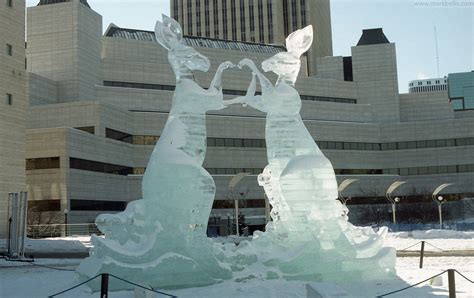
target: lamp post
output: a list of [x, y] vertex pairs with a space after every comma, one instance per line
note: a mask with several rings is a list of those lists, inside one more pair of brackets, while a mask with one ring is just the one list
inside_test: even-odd
[[400, 199], [399, 197], [395, 197], [393, 200], [392, 205], [393, 219], [393, 223], [396, 224], [396, 205], [399, 201], [400, 203]]
[[68, 227], [67, 229], [68, 221], [68, 214], [69, 210], [68, 209], [64, 209], [64, 215], [65, 231], [65, 235], [67, 238]]
[[442, 204], [445, 202], [443, 197], [442, 196], [438, 196], [436, 201], [438, 205], [439, 219], [440, 230], [441, 229], [443, 229], [442, 218]]

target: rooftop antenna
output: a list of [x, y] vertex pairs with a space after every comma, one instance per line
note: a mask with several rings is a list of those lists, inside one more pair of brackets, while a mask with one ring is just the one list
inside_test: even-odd
[[437, 68], [437, 75], [438, 79], [440, 77], [439, 64], [439, 55], [438, 50], [437, 33], [436, 26], [434, 26], [434, 32], [435, 40], [436, 52]]

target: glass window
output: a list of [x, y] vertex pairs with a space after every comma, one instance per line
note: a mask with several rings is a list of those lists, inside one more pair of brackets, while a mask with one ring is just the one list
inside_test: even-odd
[[368, 150], [373, 150], [372, 143], [366, 143], [365, 145], [365, 149]]
[[351, 148], [351, 143], [347, 142], [344, 142], [343, 147], [344, 150], [350, 150]]
[[457, 138], [459, 139], [456, 139], [456, 146], [465, 146], [466, 144], [466, 139], [461, 138]]
[[407, 168], [400, 168], [400, 175], [403, 176], [407, 176], [409, 173], [409, 169]]
[[408, 173], [408, 175], [418, 175], [418, 168], [414, 167], [413, 168], [409, 168]]
[[436, 140], [436, 147], [445, 147], [446, 145], [446, 140]]
[[341, 142], [337, 142], [335, 143], [336, 147], [336, 150], [343, 150], [343, 143]]
[[219, 175], [224, 175], [226, 173], [225, 168], [217, 168], [216, 170], [216, 174]]
[[252, 142], [252, 147], [258, 148], [262, 147], [262, 145], [261, 140], [257, 139], [253, 139]]
[[468, 166], [466, 165], [459, 165], [458, 168], [458, 172], [462, 173], [464, 172], [468, 172]]
[[417, 142], [415, 141], [409, 141], [411, 142], [407, 142], [407, 149], [416, 149], [417, 145]]
[[457, 171], [457, 166], [455, 165], [451, 165], [447, 167], [447, 172], [450, 173], [456, 173]]
[[465, 141], [466, 145], [474, 145], [474, 138], [466, 138]]
[[147, 145], [155, 145], [157, 138], [156, 140], [155, 136], [144, 136], [144, 144]]
[[467, 165], [468, 171], [469, 172], [474, 172], [474, 164], [469, 164], [471, 165]]
[[417, 141], [416, 143], [416, 147], [419, 148], [425, 148], [427, 147], [426, 142], [427, 141]]
[[223, 138], [216, 138], [215, 141], [215, 146], [218, 147], [223, 147], [225, 146], [225, 142]]
[[7, 0], [7, 5], [10, 7], [14, 6], [13, 5], [13, 0]]
[[387, 143], [387, 150], [396, 150], [397, 148], [397, 143], [391, 142], [393, 143]]
[[388, 150], [388, 145], [385, 143], [381, 143], [381, 150], [384, 151]]
[[328, 142], [328, 149], [332, 150], [335, 149], [336, 145], [335, 146], [335, 142]]
[[252, 147], [252, 140], [248, 139], [244, 139], [243, 142], [243, 146], [246, 147]]
[[207, 168], [206, 170], [210, 173], [208, 174], [215, 175], [217, 172], [215, 168]]
[[446, 166], [438, 166], [438, 172], [439, 174], [448, 173], [448, 167]]
[[7, 93], [5, 99], [5, 103], [8, 105], [12, 105], [13, 103], [13, 98], [12, 94]]
[[397, 144], [397, 148], [400, 150], [407, 149], [407, 143], [405, 142], [398, 142]]
[[320, 144], [320, 149], [328, 149], [328, 142], [324, 141], [321, 141]]
[[8, 56], [12, 56], [13, 54], [13, 49], [12, 45], [8, 44], [6, 44], [6, 53]]
[[455, 146], [455, 139], [447, 139], [446, 142], [446, 146], [451, 147], [451, 146]]
[[430, 140], [426, 141], [426, 144], [427, 148], [431, 148], [436, 147], [436, 141], [434, 140]]
[[350, 143], [351, 147], [351, 150], [358, 150], [358, 148], [357, 143]]
[[438, 172], [438, 168], [435, 166], [431, 166], [433, 167], [428, 167], [428, 174], [437, 174]]
[[253, 173], [253, 168], [245, 168], [244, 171], [246, 173], [254, 174]]
[[463, 110], [464, 108], [464, 100], [462, 98], [458, 98], [454, 99], [455, 98], [451, 99], [451, 104], [453, 108], [453, 110]]
[[233, 143], [233, 139], [229, 138], [226, 138], [224, 142], [226, 148], [227, 147], [233, 147], [234, 141]]
[[233, 175], [235, 174], [235, 170], [232, 168], [226, 168], [225, 171], [226, 174], [229, 175]]
[[215, 139], [213, 138], [207, 138], [207, 146], [210, 147], [214, 147], [215, 145]]
[[418, 170], [418, 174], [420, 175], [424, 175], [428, 174], [428, 167], [419, 167]]
[[365, 150], [366, 149], [365, 144], [366, 143], [357, 143], [357, 149], [360, 150]]
[[234, 144], [234, 147], [243, 147], [243, 140], [241, 139], [235, 139], [233, 140]]

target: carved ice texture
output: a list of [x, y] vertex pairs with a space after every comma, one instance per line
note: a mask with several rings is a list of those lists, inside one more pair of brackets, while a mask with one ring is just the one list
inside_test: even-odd
[[[355, 227], [347, 221], [347, 208], [337, 201], [338, 193], [337, 181], [332, 165], [318, 147], [305, 126], [299, 114], [302, 104], [298, 93], [294, 86], [300, 67], [300, 56], [310, 48], [313, 35], [312, 26], [308, 26], [291, 34], [286, 40], [287, 52], [282, 52], [264, 61], [262, 67], [264, 71], [272, 71], [279, 76], [275, 86], [262, 74], [251, 60], [245, 59], [239, 63], [239, 67], [248, 66], [253, 72], [253, 77], [246, 96], [225, 102], [226, 104], [239, 103], [251, 106], [266, 113], [266, 139], [268, 164], [263, 173], [258, 176], [258, 182], [263, 187], [272, 207], [271, 214], [273, 221], [267, 224], [265, 233], [258, 232], [251, 241], [241, 243], [237, 248], [223, 247], [223, 255], [232, 255], [234, 262], [231, 266], [237, 271], [241, 270], [240, 279], [252, 278], [260, 273], [260, 278], [273, 278], [282, 277], [286, 279], [343, 281], [385, 278], [395, 273], [395, 249], [382, 247], [386, 229], [376, 233], [370, 228]], [[257, 78], [261, 86], [262, 96], [254, 96]]]
[[[192, 48], [182, 44], [182, 28], [175, 20], [163, 15], [163, 22], [156, 22], [156, 37], [160, 44], [168, 50], [168, 58], [176, 77], [176, 87], [171, 109], [166, 125], [149, 161], [142, 183], [142, 199], [129, 203], [125, 211], [114, 215], [108, 214], [99, 216], [96, 221], [98, 228], [105, 234], [105, 238], [93, 236], [93, 247], [90, 257], [83, 261], [77, 271], [81, 281], [100, 273], [110, 273], [142, 285], [164, 288], [176, 288], [208, 285], [231, 278], [232, 274], [229, 268], [219, 262], [211, 250], [212, 245], [206, 235], [207, 225], [215, 194], [215, 185], [212, 177], [202, 166], [206, 152], [206, 128], [205, 113], [209, 110], [217, 110], [223, 108], [223, 97], [221, 85], [221, 77], [224, 69], [233, 66], [229, 61], [220, 65], [208, 90], [202, 89], [193, 79], [193, 71], [197, 70], [207, 72], [210, 66], [209, 60]], [[116, 289], [129, 288], [127, 284], [111, 279], [111, 286]], [[94, 290], [98, 287], [97, 283], [91, 286]]]

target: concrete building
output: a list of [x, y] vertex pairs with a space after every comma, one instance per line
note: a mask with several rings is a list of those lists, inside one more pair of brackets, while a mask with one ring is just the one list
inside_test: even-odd
[[[175, 79], [167, 60], [167, 52], [155, 40], [153, 32], [112, 26], [101, 36], [101, 17], [84, 1], [75, 0], [49, 4], [42, 0], [39, 6], [28, 8], [28, 68], [31, 72], [28, 87], [31, 105], [28, 116], [27, 145], [27, 182], [32, 210], [44, 215], [38, 222], [61, 221], [63, 209], [68, 209], [70, 222], [92, 222], [98, 213], [123, 210], [127, 202], [141, 197], [141, 178], [154, 145], [159, 138], [169, 112]], [[396, 180], [409, 181], [395, 194], [402, 197], [401, 203], [414, 201], [431, 192], [441, 183], [456, 183], [445, 190], [444, 196], [459, 198], [474, 192], [474, 116], [469, 110], [453, 110], [446, 90], [424, 93], [399, 94], [398, 87], [395, 44], [390, 42], [381, 29], [363, 30], [360, 42], [351, 49], [352, 57], [322, 57], [317, 59], [318, 74], [310, 77], [306, 71], [301, 72], [297, 84], [303, 103], [301, 114], [308, 129], [335, 167], [339, 182], [348, 178], [358, 179], [343, 195], [352, 197], [351, 202], [385, 202], [385, 190]], [[228, 182], [238, 172], [250, 173], [240, 184], [239, 191], [247, 194], [240, 204], [247, 223], [253, 228], [261, 228], [265, 222], [265, 202], [263, 190], [257, 185], [256, 176], [267, 165], [264, 135], [265, 115], [253, 109], [235, 105], [224, 110], [208, 113], [208, 150], [204, 165], [214, 177], [218, 188], [212, 217], [218, 227], [232, 222], [233, 197], [228, 190]], [[209, 37], [186, 36], [184, 40], [210, 59], [212, 64], [209, 73], [194, 73], [201, 86], [208, 86], [219, 63], [228, 60], [237, 62], [245, 56], [258, 63], [283, 50], [282, 46], [222, 40]], [[244, 94], [252, 75], [246, 70], [229, 70], [223, 77], [224, 94], [227, 99]]]
[[286, 37], [292, 32], [312, 23], [314, 30], [314, 40], [313, 45], [307, 55], [307, 67], [310, 75], [316, 74], [316, 61], [318, 57], [332, 56], [332, 40], [330, 6], [330, 0], [193, 0], [171, 0], [170, 5], [171, 16], [182, 24], [184, 34], [194, 36], [237, 41], [245, 41], [254, 43], [284, 45]]
[[448, 90], [448, 79], [449, 78], [446, 77], [442, 78], [437, 78], [418, 80], [414, 80], [409, 82], [409, 93], [428, 92], [439, 91]]
[[26, 191], [25, 178], [25, 128], [27, 101], [25, 84], [26, 80], [25, 59], [25, 0], [8, 1], [1, 1], [0, 6], [0, 99], [0, 194], [0, 239], [5, 238], [7, 231], [7, 216], [8, 192]]

